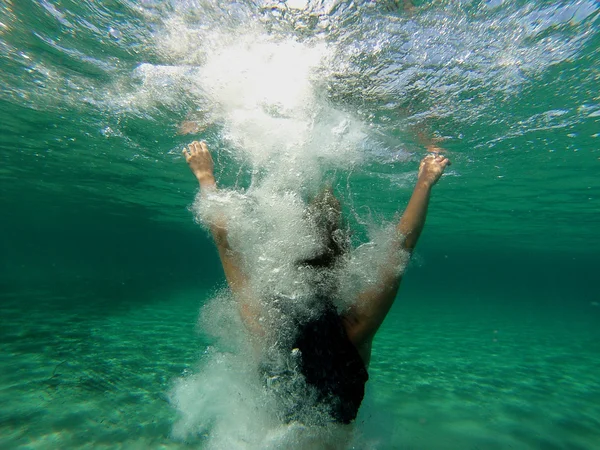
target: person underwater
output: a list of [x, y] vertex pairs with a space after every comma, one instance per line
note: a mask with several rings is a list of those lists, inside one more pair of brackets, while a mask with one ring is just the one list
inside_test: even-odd
[[[297, 260], [297, 269], [316, 273], [311, 286], [310, 314], [296, 312], [277, 291], [258, 301], [253, 296], [251, 276], [244, 269], [242, 255], [230, 242], [225, 213], [210, 224], [210, 230], [215, 241], [228, 285], [237, 301], [242, 319], [248, 330], [263, 346], [263, 357], [258, 371], [265, 383], [279, 398], [280, 409], [276, 414], [285, 424], [294, 421], [304, 422], [309, 415], [302, 413], [307, 397], [321, 412], [320, 421], [349, 424], [355, 420], [364, 396], [373, 339], [394, 302], [402, 279], [401, 262], [413, 252], [424, 227], [432, 190], [450, 163], [446, 157], [435, 150], [441, 150], [435, 146], [428, 149], [435, 151], [421, 159], [416, 183], [408, 204], [396, 226], [392, 244], [380, 256], [377, 281], [358, 294], [351, 306], [339, 312], [333, 299], [340, 293], [332, 270], [349, 249], [350, 245], [341, 225], [341, 204], [330, 189], [325, 189], [307, 206], [307, 213], [318, 233], [320, 242], [319, 250], [309, 257]], [[218, 190], [214, 174], [213, 159], [205, 142], [193, 141], [183, 152], [186, 161], [199, 183], [203, 200]], [[269, 312], [260, 306], [269, 303]]]

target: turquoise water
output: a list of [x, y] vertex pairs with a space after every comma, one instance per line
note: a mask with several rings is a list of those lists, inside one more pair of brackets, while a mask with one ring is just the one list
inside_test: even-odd
[[[251, 193], [269, 183], [306, 192], [315, 184], [331, 182], [343, 202], [357, 247], [406, 205], [426, 140], [440, 136], [453, 164], [435, 188], [427, 224], [397, 300], [374, 343], [368, 392], [355, 427], [354, 449], [600, 449], [600, 299], [597, 286], [600, 151], [599, 4], [593, 1], [459, 1], [415, 2], [414, 10], [392, 2], [301, 1], [279, 2], [144, 1], [140, 2], [4, 1], [0, 3], [1, 88], [0, 93], [0, 267], [0, 448], [250, 448], [256, 436], [242, 427], [247, 423], [212, 363], [236, 352], [205, 325], [219, 318], [204, 306], [223, 293], [224, 277], [208, 234], [194, 220], [195, 183], [179, 153], [190, 139], [204, 138], [213, 149], [219, 185]], [[219, 407], [209, 410], [207, 401], [185, 406], [183, 416], [196, 418], [185, 425], [174, 389], [184, 379]], [[194, 122], [197, 133], [181, 135], [181, 123]]]

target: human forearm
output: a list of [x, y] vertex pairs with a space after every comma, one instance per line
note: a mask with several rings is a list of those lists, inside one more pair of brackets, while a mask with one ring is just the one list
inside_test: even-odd
[[[210, 230], [216, 244], [222, 263], [226, 277], [234, 292], [240, 293], [246, 283], [246, 278], [241, 269], [241, 263], [238, 255], [230, 247], [228, 236], [226, 216], [223, 211], [216, 211], [208, 221]], [[183, 154], [191, 170], [199, 183], [202, 198], [209, 201], [208, 196], [217, 192], [217, 186], [214, 175], [214, 164], [206, 143], [194, 141], [189, 145], [188, 149], [183, 149]]]
[[201, 189], [202, 194], [204, 195], [210, 192], [216, 191], [217, 187], [216, 182], [212, 174], [201, 174], [196, 176], [198, 181]]
[[[222, 258], [227, 251], [231, 250], [229, 244], [228, 240], [227, 225], [225, 215], [220, 211], [210, 222], [210, 231], [217, 246]], [[217, 186], [214, 178], [212, 174], [204, 176], [196, 176], [199, 182], [201, 195], [205, 199], [209, 194], [213, 194], [217, 192]]]
[[443, 173], [446, 166], [450, 165], [450, 161], [445, 157], [437, 153], [431, 153], [422, 160], [420, 164], [417, 181], [415, 188], [403, 215], [397, 227], [398, 232], [402, 238], [401, 244], [403, 249], [409, 252], [413, 250], [424, 227], [432, 188], [437, 182]]
[[[184, 149], [183, 154], [191, 170], [199, 184], [202, 197], [205, 198], [210, 194], [216, 193], [217, 189], [216, 181], [214, 175], [214, 164], [206, 143], [202, 141], [200, 142], [194, 141], [189, 146], [188, 150]], [[227, 237], [227, 230], [225, 218], [223, 214], [219, 214], [210, 222], [210, 230], [222, 256], [229, 248]]]
[[402, 246], [404, 249], [410, 252], [413, 250], [424, 227], [431, 193], [431, 184], [423, 180], [419, 180], [414, 189], [412, 195], [401, 219], [396, 228], [397, 232], [403, 237]]

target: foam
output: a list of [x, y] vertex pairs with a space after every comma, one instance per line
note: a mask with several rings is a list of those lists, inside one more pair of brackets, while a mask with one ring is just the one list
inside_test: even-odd
[[[230, 245], [240, 255], [243, 269], [252, 281], [251, 290], [271, 327], [283, 327], [268, 301], [275, 295], [305, 317], [315, 313], [310, 307], [315, 295], [315, 285], [323, 285], [323, 274], [311, 269], [299, 270], [297, 263], [316, 254], [322, 246], [319, 230], [307, 216], [307, 199], [319, 192], [324, 172], [333, 168], [348, 168], [360, 159], [360, 151], [366, 136], [363, 124], [349, 113], [333, 107], [320, 95], [314, 77], [327, 58], [329, 48], [323, 43], [303, 44], [293, 39], [279, 39], [251, 30], [238, 35], [236, 40], [213, 37], [219, 30], [212, 30], [211, 47], [197, 53], [203, 64], [194, 69], [195, 75], [177, 69], [162, 71], [172, 77], [193, 77], [193, 82], [188, 87], [203, 104], [211, 105], [209, 116], [221, 129], [221, 137], [252, 166], [252, 183], [244, 193], [221, 188], [217, 193], [197, 196], [193, 208], [199, 222], [208, 227], [217, 221], [226, 220]], [[297, 423], [283, 425], [274, 418], [275, 401], [259, 382], [255, 371], [262, 352], [248, 346], [252, 339], [240, 335], [243, 325], [231, 312], [237, 312], [235, 303], [218, 296], [201, 313], [202, 332], [215, 335], [220, 350], [207, 356], [196, 373], [177, 381], [170, 399], [181, 415], [172, 432], [176, 438], [204, 435], [210, 448], [320, 448], [324, 445], [350, 441], [351, 433], [346, 427], [334, 426], [308, 427]], [[314, 423], [322, 413], [307, 399], [298, 399], [305, 406], [306, 423]], [[286, 330], [279, 330], [279, 339], [286, 335]]]

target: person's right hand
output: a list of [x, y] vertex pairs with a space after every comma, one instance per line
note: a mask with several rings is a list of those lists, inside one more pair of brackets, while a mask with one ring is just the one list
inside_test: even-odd
[[418, 182], [425, 183], [428, 187], [432, 187], [439, 179], [447, 166], [451, 165], [450, 161], [444, 156], [435, 152], [429, 154], [423, 158], [420, 164], [418, 175]]
[[201, 186], [214, 186], [215, 182], [213, 173], [214, 167], [213, 161], [205, 141], [195, 141], [188, 145], [188, 150], [184, 149], [183, 154], [190, 168], [198, 180]]

